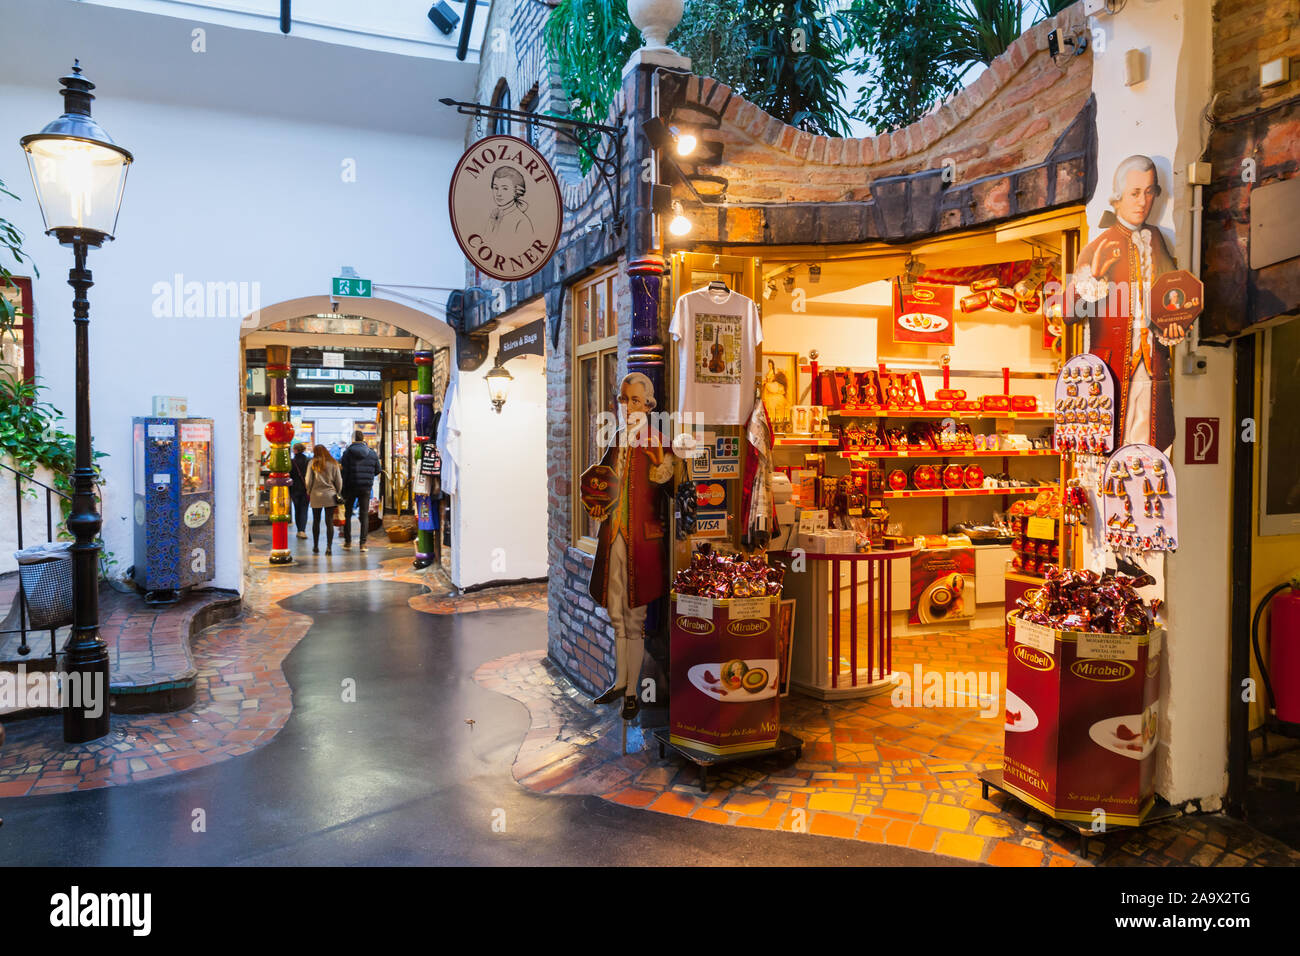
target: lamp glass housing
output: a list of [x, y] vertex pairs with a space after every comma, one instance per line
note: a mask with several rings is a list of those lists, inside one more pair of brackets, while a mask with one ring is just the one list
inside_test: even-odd
[[508, 397], [509, 386], [514, 377], [502, 365], [495, 365], [485, 376], [492, 404], [499, 414]]
[[678, 237], [684, 236], [690, 233], [693, 224], [690, 219], [685, 216], [680, 202], [674, 201], [672, 208], [673, 214], [668, 227], [671, 234]]
[[25, 139], [23, 143], [47, 234], [59, 231], [93, 232], [111, 240], [115, 232], [130, 161], [129, 155], [118, 149], [96, 142], [67, 136], [38, 134]]

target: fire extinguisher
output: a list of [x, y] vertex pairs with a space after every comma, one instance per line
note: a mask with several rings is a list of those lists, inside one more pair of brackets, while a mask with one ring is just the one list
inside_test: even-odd
[[[1257, 606], [1252, 623], [1252, 641], [1255, 659], [1265, 685], [1269, 710], [1279, 722], [1300, 725], [1300, 576], [1270, 590]], [[1259, 626], [1264, 610], [1272, 601], [1269, 628], [1270, 667], [1266, 668], [1263, 663], [1259, 641]]]

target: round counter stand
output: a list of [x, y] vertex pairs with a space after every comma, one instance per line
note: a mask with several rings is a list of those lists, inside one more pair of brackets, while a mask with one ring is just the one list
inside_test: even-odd
[[797, 760], [802, 754], [803, 740], [782, 729], [774, 746], [766, 749], [733, 754], [716, 754], [673, 742], [668, 728], [659, 728], [652, 733], [658, 745], [660, 759], [667, 759], [667, 751], [671, 750], [698, 766], [700, 770], [700, 787], [702, 792], [708, 793], [708, 773], [711, 768], [718, 765], [749, 761], [765, 758], [778, 757], [790, 762]]
[[[1074, 832], [1080, 839], [1079, 856], [1086, 861], [1088, 857], [1089, 840], [1096, 834], [1090, 827], [1074, 821], [1054, 818], [1029, 804], [1003, 785], [1003, 772], [1001, 768], [983, 770], [979, 775], [983, 799], [988, 800], [990, 787], [1026, 806], [1032, 812], [1038, 813], [1048, 820]], [[1183, 814], [1178, 808], [1157, 803], [1150, 811], [1144, 821], [1136, 826], [1116, 824], [1109, 825], [1102, 835], [1114, 830], [1129, 829], [1141, 829], [1178, 818]]]

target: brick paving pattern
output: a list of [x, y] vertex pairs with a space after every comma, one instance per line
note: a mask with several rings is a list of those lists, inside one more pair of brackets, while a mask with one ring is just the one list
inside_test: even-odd
[[[1300, 854], [1245, 825], [1221, 815], [1186, 816], [1141, 830], [1119, 830], [1090, 841], [1088, 860], [1079, 858], [1077, 835], [994, 790], [983, 800], [977, 772], [1001, 764], [1002, 712], [982, 719], [977, 708], [895, 708], [887, 695], [860, 701], [821, 701], [796, 695], [781, 700], [781, 725], [806, 741], [801, 758], [785, 765], [773, 758], [711, 769], [709, 794], [701, 793], [697, 767], [671, 754], [659, 760], [656, 745], [633, 726], [626, 756], [621, 753], [617, 708], [596, 708], [538, 651], [487, 662], [474, 675], [479, 684], [525, 703], [533, 719], [514, 766], [515, 779], [535, 792], [594, 795], [617, 803], [720, 824], [811, 833], [916, 848], [970, 861], [1006, 866], [1147, 865], [1239, 866], [1300, 864]], [[928, 669], [943, 670], [945, 661], [970, 669], [1002, 657], [1002, 629], [923, 636]], [[907, 637], [896, 640], [896, 666], [910, 666]]]

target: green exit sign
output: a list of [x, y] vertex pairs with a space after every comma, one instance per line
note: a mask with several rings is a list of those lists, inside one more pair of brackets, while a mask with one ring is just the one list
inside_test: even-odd
[[354, 385], [350, 383], [336, 383], [334, 386], [334, 394], [354, 394]]
[[332, 293], [336, 296], [359, 297], [367, 298], [372, 297], [371, 280], [352, 277], [333, 277], [332, 282]]

